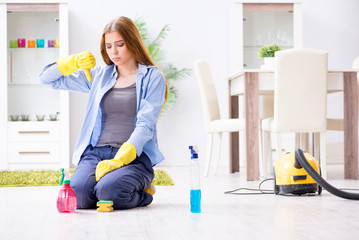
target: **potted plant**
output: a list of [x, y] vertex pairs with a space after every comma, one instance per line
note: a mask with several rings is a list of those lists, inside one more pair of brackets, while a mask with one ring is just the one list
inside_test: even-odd
[[169, 30], [169, 26], [167, 24], [162, 28], [157, 36], [154, 40], [150, 40], [148, 32], [145, 21], [141, 18], [136, 18], [134, 21], [146, 46], [151, 57], [155, 63], [163, 72], [165, 76], [167, 83], [167, 91], [168, 97], [166, 102], [161, 111], [161, 115], [165, 114], [175, 102], [177, 97], [177, 91], [174, 85], [174, 82], [187, 77], [191, 76], [191, 69], [185, 68], [178, 69], [170, 63], [166, 61], [164, 61], [163, 57], [163, 53], [161, 47], [162, 42], [165, 38]]
[[281, 48], [279, 45], [275, 44], [268, 44], [270, 45], [263, 46], [259, 49], [258, 54], [259, 54], [259, 58], [263, 58], [264, 60], [264, 64], [262, 67], [262, 68], [269, 69], [273, 69], [274, 67], [274, 60], [275, 52], [281, 50]]

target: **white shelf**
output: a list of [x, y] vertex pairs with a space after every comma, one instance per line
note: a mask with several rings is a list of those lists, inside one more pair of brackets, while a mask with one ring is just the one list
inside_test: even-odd
[[59, 47], [8, 47], [8, 50], [11, 51], [32, 51], [30, 50], [35, 51], [58, 51], [59, 49]]
[[[50, 0], [37, 2], [24, 2], [16, 3], [12, 1], [7, 2], [1, 1], [0, 6], [0, 130], [0, 151], [4, 155], [0, 160], [0, 169], [28, 169], [36, 165], [41, 168], [69, 168], [70, 164], [69, 139], [69, 93], [53, 89], [40, 83], [39, 74], [46, 65], [57, 60], [61, 56], [68, 55], [68, 4], [62, 1], [57, 3]], [[37, 48], [21, 47], [13, 48], [9, 47], [9, 41], [24, 37], [27, 40], [45, 39], [46, 40], [58, 38], [61, 46]], [[18, 121], [11, 121], [10, 115], [20, 115], [25, 114], [30, 115], [30, 121], [22, 121], [20, 117]], [[49, 114], [56, 114], [57, 112], [61, 113], [56, 121], [49, 120]], [[36, 115], [45, 115], [45, 121], [37, 121]]]
[[[246, 49], [259, 49], [263, 46], [265, 45], [244, 45], [243, 48]], [[280, 45], [280, 47], [283, 49], [287, 49], [295, 47], [292, 45], [287, 45], [289, 46], [284, 45]]]
[[8, 83], [8, 87], [11, 88], [21, 88], [19, 87], [23, 88], [24, 87], [29, 88], [33, 87], [31, 88], [46, 88], [46, 89], [49, 87], [44, 85], [39, 82], [40, 83]]
[[[45, 125], [49, 123], [55, 123], [59, 124], [61, 121], [60, 117], [56, 120], [49, 120], [51, 119], [47, 116], [50, 114], [45, 114], [46, 116], [44, 120], [40, 121], [36, 119], [36, 115], [31, 115], [29, 119], [30, 120], [25, 121], [21, 120], [20, 116], [18, 121], [12, 121], [10, 118], [10, 114], [8, 120], [8, 127], [9, 125], [9, 124], [16, 125], [20, 125], [22, 126], [28, 124], [38, 124], [41, 126]], [[18, 115], [20, 115], [19, 113]]]

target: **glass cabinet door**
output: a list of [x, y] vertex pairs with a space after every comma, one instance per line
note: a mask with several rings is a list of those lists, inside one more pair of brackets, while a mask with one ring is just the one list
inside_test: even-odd
[[261, 47], [270, 44], [278, 44], [283, 50], [295, 47], [302, 47], [302, 8], [301, 3], [293, 2], [288, 2], [274, 3], [268, 2], [256, 3], [239, 1], [234, 2], [230, 10], [229, 39], [229, 66], [230, 74], [233, 75], [244, 69], [260, 69], [264, 63], [264, 60], [260, 58], [258, 52]]
[[293, 48], [294, 44], [293, 37], [293, 8], [292, 4], [243, 4], [243, 68], [259, 68], [263, 63], [263, 59], [259, 58], [258, 52], [261, 47], [270, 44], [278, 44], [283, 50], [286, 49]]
[[7, 15], [7, 19], [8, 69], [8, 109], [9, 121], [16, 120], [9, 117], [14, 114], [20, 116], [20, 120], [26, 120], [21, 118], [21, 115], [29, 115], [29, 121], [37, 121], [36, 115], [45, 115], [45, 121], [49, 119], [49, 114], [55, 114], [60, 111], [60, 102], [59, 92], [41, 84], [39, 80], [39, 75], [42, 69], [48, 64], [55, 61], [59, 56], [59, 49], [58, 45], [59, 33], [59, 15], [55, 7], [54, 12], [41, 12], [33, 11], [29, 12], [23, 11], [16, 12], [8, 11]]

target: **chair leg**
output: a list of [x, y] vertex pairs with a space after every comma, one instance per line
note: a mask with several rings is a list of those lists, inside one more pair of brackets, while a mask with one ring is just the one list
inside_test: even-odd
[[221, 132], [217, 133], [216, 132], [217, 144], [216, 149], [217, 147], [216, 153], [215, 164], [213, 174], [215, 175], [217, 171], [218, 166], [221, 152], [222, 140], [222, 133]]
[[261, 177], [266, 178], [268, 175], [268, 167], [270, 163], [271, 161], [272, 163], [272, 153], [271, 140], [271, 136], [270, 132], [262, 130], [262, 134], [263, 150], [261, 166]]
[[263, 154], [264, 149], [263, 146], [264, 148], [263, 137], [263, 131], [259, 126], [259, 159], [260, 173], [260, 177], [263, 177], [263, 173], [264, 159], [264, 152]]
[[300, 133], [295, 133], [295, 149], [300, 148]]
[[320, 154], [321, 147], [320, 143], [321, 133], [313, 133], [314, 137], [313, 146], [314, 144], [313, 154], [314, 158], [318, 160], [319, 161], [321, 157]]
[[208, 176], [210, 166], [212, 151], [212, 145], [213, 137], [213, 133], [207, 133], [207, 144], [206, 142], [207, 151], [206, 156], [207, 160], [206, 158], [205, 172], [205, 176]]
[[300, 133], [300, 148], [304, 151], [309, 152], [309, 133]]
[[307, 152], [310, 152], [309, 145], [309, 139], [310, 133], [304, 133], [305, 140], [304, 141], [305, 148]]
[[327, 166], [326, 155], [326, 134], [325, 132], [321, 132], [320, 135], [320, 164], [322, 176], [326, 181], [327, 177], [327, 171], [326, 164]]
[[311, 133], [309, 139], [311, 139], [312, 143], [311, 147], [310, 145], [309, 148], [309, 152], [313, 157], [314, 155], [314, 151], [315, 137], [315, 133]]
[[265, 169], [264, 171], [265, 161], [266, 163], [265, 158], [264, 148], [265, 144], [263, 138], [264, 140], [264, 132], [260, 127], [259, 130], [259, 138], [260, 150], [259, 155], [260, 177], [263, 178], [264, 178], [264, 174], [263, 176]]
[[281, 140], [281, 135], [280, 133], [276, 133], [276, 160], [278, 160], [282, 155]]

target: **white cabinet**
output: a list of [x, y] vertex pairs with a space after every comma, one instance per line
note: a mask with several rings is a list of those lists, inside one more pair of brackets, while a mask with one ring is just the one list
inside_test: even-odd
[[[38, 3], [31, 1], [9, 1], [0, 3], [0, 128], [1, 132], [0, 139], [0, 169], [48, 169], [69, 168], [70, 164], [69, 141], [69, 93], [64, 91], [57, 91], [41, 84], [38, 77], [42, 69], [48, 64], [56, 61], [59, 57], [68, 55], [68, 6], [66, 2], [42, 1]], [[25, 39], [26, 47], [14, 47], [9, 41], [17, 42], [18, 39]], [[41, 46], [41, 40], [33, 47], [29, 44], [29, 40], [37, 41], [37, 39], [44, 39], [44, 47]], [[58, 118], [54, 121], [49, 119], [50, 114], [57, 114]], [[36, 115], [45, 115], [45, 120], [38, 121]], [[18, 115], [19, 119], [15, 121], [9, 117], [13, 115]], [[29, 120], [23, 120], [20, 115], [29, 115]], [[55, 46], [52, 41], [56, 41]]]
[[[300, 2], [275, 0], [269, 2], [261, 1], [235, 1], [230, 8], [229, 31], [229, 69], [230, 75], [236, 74], [243, 69], [260, 69], [265, 60], [258, 58], [258, 51], [262, 46], [270, 44], [279, 44], [283, 50], [296, 47], [303, 47], [303, 35], [302, 6]], [[260, 118], [273, 116], [273, 96], [264, 95], [259, 97], [259, 114]], [[284, 134], [282, 138], [282, 144], [285, 149], [293, 149], [292, 141], [288, 141], [294, 138], [294, 134]], [[238, 98], [239, 106], [243, 106], [238, 109], [240, 116], [244, 116], [244, 110], [245, 108], [243, 98]], [[244, 136], [241, 136], [241, 143], [245, 142]], [[242, 152], [241, 158], [245, 157]], [[245, 147], [241, 146], [242, 150]]]
[[232, 75], [244, 68], [258, 69], [263, 63], [263, 59], [258, 58], [258, 51], [261, 46], [269, 44], [278, 44], [284, 49], [302, 46], [302, 14], [301, 3], [292, 2], [274, 1], [267, 3], [263, 2], [259, 3], [241, 1], [233, 3], [230, 13], [230, 34], [229, 38], [230, 42], [230, 71]]

